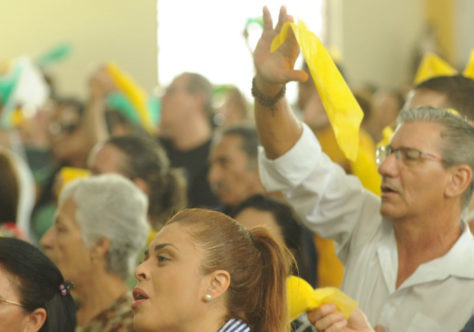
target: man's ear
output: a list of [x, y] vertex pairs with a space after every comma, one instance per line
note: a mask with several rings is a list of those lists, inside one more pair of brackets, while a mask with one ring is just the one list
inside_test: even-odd
[[33, 312], [29, 313], [27, 317], [25, 318], [26, 320], [24, 327], [25, 325], [25, 331], [28, 331], [35, 332], [39, 331], [44, 324], [46, 320], [47, 316], [47, 311], [43, 308], [38, 308], [33, 311]]
[[224, 270], [216, 270], [209, 275], [208, 287], [203, 296], [203, 300], [207, 302], [211, 301], [214, 299], [220, 298], [228, 289], [230, 285], [231, 279], [229, 272]]
[[445, 193], [447, 197], [453, 197], [460, 196], [469, 186], [472, 180], [472, 169], [467, 165], [463, 164], [461, 165], [457, 165], [452, 167], [451, 172], [451, 176], [448, 184], [446, 188]]

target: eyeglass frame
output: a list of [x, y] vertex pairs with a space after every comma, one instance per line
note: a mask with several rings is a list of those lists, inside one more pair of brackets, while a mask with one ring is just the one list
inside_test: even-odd
[[10, 300], [4, 299], [4, 298], [0, 296], [0, 302], [6, 303], [9, 304], [18, 306], [23, 308], [24, 306], [24, 305], [18, 302]]
[[[443, 162], [444, 160], [442, 157], [428, 152], [423, 151], [413, 147], [404, 147], [394, 148], [388, 144], [384, 146], [379, 146], [376, 150], [376, 164], [381, 165], [391, 154], [395, 154], [396, 160], [420, 162], [423, 158], [430, 160], [440, 161]], [[418, 155], [415, 160], [410, 160], [406, 158], [408, 152], [416, 152]], [[383, 153], [385, 156], [382, 160], [382, 155]]]

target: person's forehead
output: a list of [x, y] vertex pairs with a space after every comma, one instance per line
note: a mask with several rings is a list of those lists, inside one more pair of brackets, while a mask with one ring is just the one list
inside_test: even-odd
[[394, 147], [404, 146], [417, 148], [422, 150], [425, 149], [436, 149], [439, 145], [441, 137], [440, 134], [442, 127], [440, 124], [432, 122], [416, 121], [412, 121], [403, 123], [398, 126], [392, 138], [391, 143]]
[[443, 93], [427, 89], [418, 89], [412, 91], [409, 96], [408, 103], [407, 107], [412, 108], [426, 106], [431, 106], [441, 108], [446, 106], [446, 97]]

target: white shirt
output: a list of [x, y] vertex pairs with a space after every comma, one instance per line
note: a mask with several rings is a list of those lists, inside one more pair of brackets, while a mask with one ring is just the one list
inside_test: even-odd
[[334, 163], [322, 152], [319, 144], [309, 128], [305, 125], [302, 136], [291, 150], [273, 161], [266, 158], [262, 148], [259, 152], [259, 170], [262, 182], [268, 191], [281, 190], [308, 227], [322, 236], [335, 240], [337, 253], [345, 267], [345, 274], [342, 289], [357, 301], [373, 325], [382, 324], [388, 332], [409, 332], [434, 331], [452, 332], [459, 331], [474, 313], [474, 245], [473, 236], [464, 223], [462, 235], [446, 255], [421, 265], [417, 269], [399, 288], [395, 289], [398, 267], [398, 256], [392, 223], [380, 214], [380, 199], [362, 186], [357, 178], [345, 174], [344, 170]]

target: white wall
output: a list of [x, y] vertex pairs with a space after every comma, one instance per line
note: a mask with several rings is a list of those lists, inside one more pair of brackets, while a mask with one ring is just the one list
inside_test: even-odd
[[2, 30], [0, 60], [10, 59], [23, 55], [37, 56], [55, 45], [62, 43], [70, 43], [74, 49], [68, 59], [54, 66], [52, 72], [56, 74], [59, 93], [85, 96], [87, 77], [96, 66], [106, 61], [113, 60], [123, 69], [131, 74], [145, 90], [150, 91], [156, 86], [156, 47], [156, 0], [82, 0], [78, 1], [64, 0], [42, 0], [38, 1], [26, 0], [0, 0], [0, 19]]

